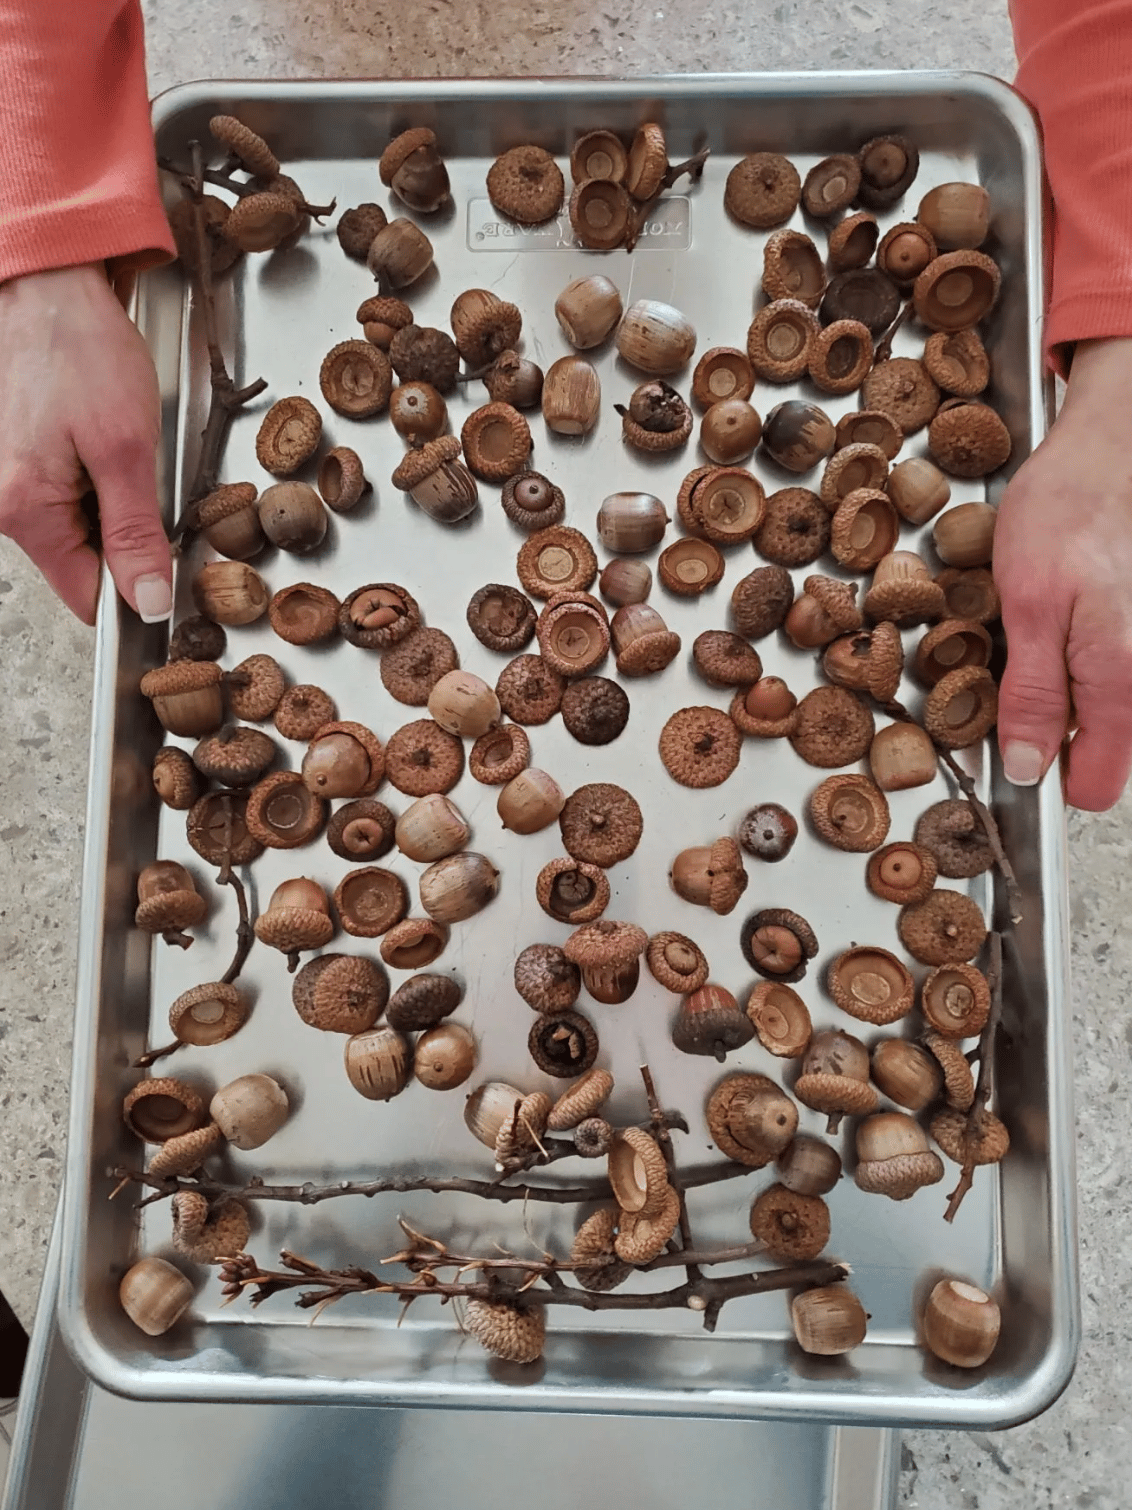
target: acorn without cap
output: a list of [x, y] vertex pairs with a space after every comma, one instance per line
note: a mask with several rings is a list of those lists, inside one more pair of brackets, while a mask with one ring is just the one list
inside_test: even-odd
[[385, 771], [384, 755], [380, 743], [370, 730], [359, 724], [346, 721], [327, 723], [318, 730], [309, 745], [302, 764], [302, 778], [309, 791], [322, 798], [368, 796], [378, 787]]

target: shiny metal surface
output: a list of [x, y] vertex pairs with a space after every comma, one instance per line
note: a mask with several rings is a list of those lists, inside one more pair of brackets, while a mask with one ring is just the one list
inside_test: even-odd
[[126, 1400], [85, 1379], [62, 1344], [56, 1317], [60, 1249], [57, 1233], [43, 1283], [1, 1510], [151, 1510], [157, 1496], [165, 1510], [312, 1510], [331, 1503], [339, 1510], [391, 1510], [459, 1504], [463, 1510], [496, 1510], [502, 1496], [556, 1510], [622, 1497], [663, 1510], [734, 1502], [744, 1510], [894, 1510], [898, 1440], [890, 1429], [687, 1419], [675, 1429], [669, 1420], [554, 1414], [518, 1417], [506, 1412], [284, 1405], [230, 1405]]
[[[1014, 791], [991, 756], [971, 755], [1004, 830], [1026, 897], [1026, 920], [1010, 944], [1000, 1104], [1014, 1143], [1002, 1169], [981, 1172], [953, 1227], [941, 1221], [949, 1182], [900, 1205], [862, 1196], [848, 1179], [832, 1193], [833, 1254], [847, 1259], [871, 1320], [868, 1340], [845, 1360], [807, 1359], [793, 1343], [781, 1294], [729, 1304], [713, 1337], [680, 1312], [553, 1316], [544, 1366], [511, 1378], [460, 1336], [449, 1313], [417, 1305], [398, 1328], [396, 1307], [368, 1299], [339, 1304], [313, 1327], [283, 1298], [220, 1310], [215, 1279], [201, 1270], [191, 1318], [155, 1342], [135, 1331], [116, 1308], [116, 1279], [139, 1252], [170, 1252], [169, 1208], [106, 1203], [108, 1166], [139, 1157], [117, 1113], [142, 1044], [166, 1039], [165, 1012], [176, 993], [222, 972], [232, 951], [234, 904], [187, 847], [179, 814], [154, 814], [147, 773], [160, 733], [135, 690], [140, 672], [163, 657], [164, 633], [121, 616], [108, 597], [101, 616], [60, 1324], [81, 1365], [109, 1390], [147, 1397], [403, 1404], [1002, 1426], [1040, 1412], [1067, 1382], [1076, 1350], [1076, 1318], [1063, 819], [1058, 790]], [[813, 75], [591, 83], [196, 85], [172, 92], [156, 108], [160, 150], [180, 154], [216, 109], [231, 110], [266, 133], [310, 196], [346, 205], [381, 197], [374, 161], [391, 131], [418, 121], [435, 125], [452, 174], [456, 213], [429, 226], [439, 271], [410, 293], [419, 323], [444, 326], [455, 294], [476, 284], [503, 292], [523, 309], [525, 350], [545, 366], [567, 350], [551, 310], [557, 292], [582, 270], [607, 272], [628, 302], [646, 296], [678, 304], [708, 346], [743, 343], [761, 271], [761, 237], [727, 222], [721, 186], [735, 155], [757, 147], [786, 150], [801, 168], [883, 130], [904, 129], [923, 151], [913, 202], [934, 183], [977, 176], [992, 192], [992, 250], [1005, 268], [1004, 294], [989, 331], [995, 402], [1012, 429], [1015, 467], [1044, 432], [1046, 393], [1039, 371], [1041, 292], [1039, 155], [1030, 115], [1005, 86], [974, 75]], [[738, 772], [721, 788], [693, 793], [672, 784], [655, 754], [659, 729], [677, 706], [728, 701], [693, 675], [687, 650], [698, 631], [724, 625], [731, 586], [758, 562], [740, 547], [719, 587], [697, 602], [652, 595], [686, 649], [661, 678], [629, 684], [632, 718], [621, 740], [597, 750], [575, 744], [558, 721], [531, 731], [534, 760], [568, 789], [601, 778], [630, 785], [645, 808], [645, 835], [633, 860], [613, 868], [611, 915], [693, 934], [722, 984], [743, 993], [751, 982], [736, 945], [741, 918], [760, 906], [793, 906], [811, 918], [822, 948], [801, 989], [819, 1027], [840, 1018], [822, 987], [824, 966], [853, 941], [896, 947], [896, 912], [864, 890], [862, 858], [833, 852], [803, 832], [788, 861], [770, 868], [751, 860], [749, 892], [729, 919], [681, 902], [664, 880], [675, 852], [727, 832], [754, 801], [779, 800], [799, 814], [820, 777], [785, 745], [746, 741]], [[324, 413], [328, 443], [354, 445], [375, 485], [376, 499], [332, 523], [326, 546], [312, 559], [269, 554], [256, 563], [271, 589], [313, 579], [342, 596], [368, 580], [402, 581], [419, 598], [426, 621], [454, 634], [464, 666], [494, 681], [503, 665], [464, 629], [464, 604], [484, 581], [512, 580], [519, 540], [484, 484], [478, 514], [450, 533], [426, 518], [387, 481], [401, 450], [387, 422], [351, 423], [327, 413], [316, 384], [322, 354], [357, 330], [352, 312], [374, 286], [323, 229], [291, 251], [248, 261], [224, 287], [222, 329], [242, 381], [263, 373], [271, 389], [233, 428], [223, 477], [258, 478], [253, 437], [268, 400], [308, 392]], [[320, 1182], [401, 1172], [482, 1174], [490, 1161], [462, 1127], [462, 1092], [439, 1096], [416, 1085], [389, 1106], [362, 1101], [344, 1080], [341, 1038], [309, 1030], [292, 1011], [284, 959], [258, 946], [244, 976], [256, 1000], [246, 1028], [219, 1048], [180, 1051], [167, 1068], [210, 1089], [251, 1070], [276, 1074], [294, 1099], [295, 1115], [266, 1148], [217, 1161], [227, 1177]], [[625, 129], [653, 115], [665, 120], [674, 158], [707, 137], [715, 152], [686, 206], [633, 256], [572, 251], [556, 233], [527, 256], [483, 232], [483, 175], [493, 152], [532, 137], [563, 153], [577, 132], [600, 124]], [[480, 1071], [531, 1089], [548, 1084], [526, 1056], [530, 1012], [510, 988], [511, 959], [527, 943], [566, 937], [536, 906], [534, 876], [560, 850], [556, 827], [527, 839], [500, 832], [493, 791], [465, 777], [452, 795], [504, 879], [490, 909], [457, 929], [439, 965], [467, 983], [458, 1017], [479, 1037]], [[251, 1249], [265, 1263], [284, 1245], [329, 1265], [372, 1261], [398, 1248], [397, 1214], [456, 1243], [566, 1252], [574, 1224], [568, 1207], [493, 1208], [469, 1197], [421, 1195], [330, 1201], [311, 1209], [257, 1203]], [[648, 978], [624, 1007], [587, 1006], [616, 1079], [614, 1118], [642, 1115], [637, 1065], [650, 1062], [663, 1100], [691, 1118], [677, 1154], [688, 1165], [713, 1158], [700, 1110], [720, 1067], [675, 1053], [667, 1036], [674, 1001]], [[602, 348], [603, 422], [582, 442], [551, 436], [536, 418], [534, 461], [566, 490], [568, 520], [595, 538], [594, 515], [609, 491], [643, 489], [673, 501], [696, 452], [659, 464], [627, 452], [611, 409], [637, 380]], [[164, 487], [170, 502], [194, 456], [206, 398], [201, 333], [175, 270], [144, 279], [137, 313], [159, 365], [165, 400]], [[915, 1345], [913, 1305], [939, 1270], [992, 1287], [1004, 1310], [1004, 1337], [990, 1365], [968, 1378], [930, 1363]], [[373, 657], [348, 645], [295, 651], [260, 624], [229, 631], [228, 665], [260, 649], [277, 653], [294, 681], [316, 681], [383, 738], [415, 715], [384, 693]], [[136, 870], [155, 854], [189, 862], [215, 907], [188, 953], [150, 945], [131, 925]], [[690, 1213], [700, 1243], [743, 1240], [751, 1197], [771, 1181], [767, 1173], [694, 1193]], [[323, 843], [257, 861], [249, 879], [260, 904], [283, 877], [307, 873], [332, 888], [347, 868]], [[802, 694], [820, 680], [814, 661], [776, 638], [759, 644], [766, 666]], [[948, 792], [936, 785], [892, 796], [892, 837], [908, 836], [921, 809]], [[757, 1044], [730, 1056], [727, 1067], [784, 1072]], [[453, 431], [482, 399], [476, 387], [449, 404]], [[971, 891], [1001, 919], [1002, 901], [982, 877]], [[187, 582], [200, 547], [181, 565], [178, 602], [190, 613]], [[388, 861], [414, 891], [419, 867], [395, 856]], [[759, 385], [760, 413], [792, 392]], [[956, 484], [953, 501], [985, 496], [982, 484]], [[790, 480], [755, 460], [769, 490]], [[903, 331], [896, 350], [916, 352], [919, 338]], [[822, 400], [835, 419], [855, 402]], [[692, 245], [667, 250], [671, 226]]]

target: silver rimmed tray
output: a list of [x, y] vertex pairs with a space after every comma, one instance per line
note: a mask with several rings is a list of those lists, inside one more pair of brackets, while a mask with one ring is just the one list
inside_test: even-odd
[[[496, 1371], [442, 1311], [416, 1306], [405, 1320], [372, 1298], [335, 1306], [313, 1328], [279, 1296], [261, 1309], [220, 1308], [217, 1284], [203, 1270], [191, 1315], [163, 1339], [147, 1340], [116, 1309], [116, 1279], [139, 1252], [169, 1251], [169, 1210], [107, 1203], [109, 1166], [138, 1157], [117, 1113], [142, 1044], [161, 1039], [173, 995], [224, 970], [232, 946], [233, 904], [187, 847], [179, 815], [155, 811], [147, 774], [160, 734], [136, 688], [141, 671], [163, 659], [165, 634], [121, 614], [108, 596], [100, 619], [61, 1319], [69, 1346], [95, 1379], [119, 1393], [168, 1398], [370, 1402], [1001, 1426], [1041, 1411], [1069, 1378], [1076, 1341], [1063, 819], [1057, 787], [1015, 792], [989, 753], [966, 756], [997, 813], [1025, 893], [1025, 920], [1009, 942], [999, 1106], [1014, 1141], [1002, 1168], [983, 1172], [952, 1227], [938, 1186], [901, 1205], [862, 1196], [847, 1178], [832, 1195], [833, 1254], [846, 1259], [871, 1318], [868, 1340], [846, 1360], [806, 1359], [793, 1344], [781, 1295], [728, 1305], [713, 1336], [679, 1313], [554, 1315], [544, 1367], [531, 1376]], [[381, 197], [374, 161], [392, 132], [414, 122], [434, 125], [452, 173], [456, 213], [429, 226], [439, 273], [410, 295], [419, 323], [445, 326], [453, 297], [468, 285], [501, 290], [524, 310], [526, 349], [545, 366], [567, 350], [552, 315], [555, 294], [580, 271], [606, 271], [626, 298], [663, 298], [685, 309], [706, 348], [742, 342], [756, 296], [763, 238], [730, 224], [722, 208], [722, 183], [737, 155], [760, 148], [786, 151], [800, 167], [887, 129], [907, 131], [923, 152], [912, 200], [939, 181], [977, 177], [992, 194], [992, 250], [1004, 269], [1004, 295], [987, 332], [995, 373], [991, 397], [1013, 432], [1013, 469], [1043, 435], [1047, 396], [1040, 369], [1041, 247], [1039, 151], [1029, 113], [1006, 87], [977, 75], [811, 75], [600, 82], [205, 84], [172, 91], [156, 107], [159, 150], [180, 157], [218, 109], [235, 113], [266, 134], [311, 197], [348, 204]], [[783, 865], [757, 866], [739, 910], [723, 920], [679, 900], [664, 879], [675, 851], [726, 832], [755, 800], [778, 800], [800, 813], [819, 776], [785, 745], [747, 741], [738, 772], [722, 788], [690, 793], [669, 781], [656, 754], [657, 733], [675, 707], [727, 701], [695, 678], [685, 652], [700, 629], [724, 626], [730, 586], [756, 563], [747, 547], [731, 554], [723, 584], [700, 600], [655, 599], [686, 648], [661, 679], [629, 685], [633, 713], [625, 735], [599, 750], [576, 745], [558, 721], [531, 731], [535, 761], [568, 788], [603, 778], [632, 787], [647, 815], [638, 854], [612, 871], [612, 914], [693, 933], [730, 989], [750, 985], [737, 945], [740, 919], [759, 906], [792, 906], [810, 916], [822, 948], [801, 989], [819, 1026], [841, 1018], [822, 987], [824, 965], [853, 941], [896, 947], [895, 911], [865, 892], [862, 859], [829, 851], [805, 832]], [[454, 634], [465, 666], [494, 681], [502, 664], [463, 628], [463, 608], [476, 586], [513, 577], [517, 538], [488, 487], [473, 523], [450, 534], [424, 517], [387, 482], [401, 449], [387, 422], [355, 424], [328, 414], [317, 390], [318, 363], [332, 344], [355, 333], [353, 310], [373, 285], [326, 228], [290, 251], [247, 262], [223, 288], [221, 334], [243, 380], [264, 374], [269, 394], [308, 393], [324, 412], [331, 441], [356, 446], [377, 489], [373, 503], [332, 523], [326, 548], [307, 560], [273, 554], [258, 563], [270, 588], [315, 579], [341, 596], [367, 580], [403, 581], [420, 600], [426, 620]], [[440, 1096], [416, 1086], [387, 1106], [355, 1097], [342, 1075], [341, 1039], [306, 1028], [292, 1010], [284, 960], [257, 947], [245, 977], [256, 1003], [247, 1027], [220, 1048], [181, 1051], [168, 1068], [210, 1089], [252, 1069], [273, 1072], [291, 1092], [295, 1115], [270, 1145], [217, 1164], [229, 1178], [321, 1182], [403, 1173], [483, 1173], [488, 1163], [462, 1126], [462, 1093]], [[571, 248], [568, 234], [516, 235], [484, 213], [484, 171], [499, 149], [536, 139], [563, 156], [579, 131], [602, 125], [628, 131], [645, 118], [663, 119], [674, 155], [712, 146], [704, 181], [663, 213], [637, 251], [601, 257]], [[498, 900], [458, 930], [440, 964], [465, 980], [464, 1020], [479, 1037], [480, 1077], [542, 1086], [526, 1054], [530, 1013], [510, 988], [511, 959], [524, 944], [566, 936], [537, 909], [532, 881], [560, 846], [556, 828], [523, 840], [499, 831], [494, 792], [465, 777], [452, 795], [504, 877]], [[328, 1265], [375, 1260], [398, 1247], [397, 1213], [454, 1242], [565, 1252], [575, 1218], [561, 1206], [485, 1208], [473, 1198], [416, 1194], [300, 1207], [256, 1203], [252, 1250], [266, 1263], [284, 1245]], [[663, 1099], [692, 1120], [678, 1153], [690, 1165], [713, 1157], [700, 1112], [719, 1066], [675, 1053], [667, 1036], [674, 1001], [649, 979], [623, 1008], [588, 1006], [616, 1081], [615, 1118], [641, 1116], [638, 1064], [650, 1061]], [[196, 451], [208, 373], [198, 323], [176, 268], [143, 279], [137, 316], [157, 360], [165, 402], [163, 485], [170, 507]], [[657, 467], [626, 452], [611, 413], [584, 443], [551, 438], [536, 421], [534, 461], [565, 488], [570, 522], [592, 534], [597, 504], [614, 488], [646, 487], [670, 503], [695, 455]], [[916, 1346], [912, 1310], [926, 1276], [944, 1270], [992, 1287], [1004, 1307], [1004, 1336], [990, 1365], [970, 1377], [932, 1366]], [[227, 665], [261, 649], [277, 652], [294, 681], [316, 681], [384, 738], [412, 715], [384, 693], [373, 658], [349, 646], [293, 651], [261, 624], [230, 632]], [[192, 864], [215, 905], [189, 953], [151, 947], [132, 925], [136, 871], [156, 854]], [[739, 1240], [764, 1174], [695, 1193], [691, 1216], [701, 1243]], [[249, 879], [260, 903], [286, 875], [309, 874], [332, 888], [347, 867], [322, 844], [257, 861]], [[819, 681], [813, 658], [771, 639], [759, 651], [799, 694]], [[262, 406], [235, 423], [224, 478], [260, 477], [253, 446]], [[892, 799], [893, 837], [909, 835], [918, 811], [948, 793], [943, 779]], [[597, 353], [607, 411], [635, 382], [608, 350]], [[730, 1057], [727, 1067], [783, 1072], [756, 1044]], [[199, 546], [180, 565], [178, 603], [188, 612], [187, 577], [202, 558]], [[1002, 922], [998, 893], [981, 877], [971, 892]], [[449, 405], [454, 430], [481, 396], [473, 390]], [[982, 483], [956, 485], [954, 500], [988, 496]], [[791, 392], [758, 387], [760, 411]], [[418, 866], [391, 859], [413, 890]], [[787, 481], [754, 461], [769, 489]], [[834, 417], [855, 406], [852, 398], [826, 404]]]

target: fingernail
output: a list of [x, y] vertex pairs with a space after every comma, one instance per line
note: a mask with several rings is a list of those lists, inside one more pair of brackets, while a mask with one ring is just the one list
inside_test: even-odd
[[1011, 741], [1006, 746], [1004, 753], [1004, 768], [1007, 779], [1014, 785], [1020, 787], [1031, 787], [1039, 783], [1044, 773], [1045, 761], [1043, 754], [1038, 748], [1025, 742]]
[[137, 579], [133, 585], [134, 595], [138, 614], [142, 621], [149, 624], [160, 622], [170, 618], [172, 613], [172, 594], [170, 585], [163, 577], [156, 575], [148, 575]]

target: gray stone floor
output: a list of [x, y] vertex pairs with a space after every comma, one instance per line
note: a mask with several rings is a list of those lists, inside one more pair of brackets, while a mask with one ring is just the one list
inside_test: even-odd
[[[686, 0], [610, 0], [597, 7], [570, 0], [511, 3], [345, 0], [145, 0], [153, 91], [200, 77], [629, 74], [673, 70], [955, 67], [1011, 76], [1014, 57], [1004, 4], [962, 0], [943, 10], [928, 0], [838, 0], [821, 6], [763, 0], [743, 6]], [[62, 1164], [92, 658], [88, 634], [68, 620], [16, 551], [0, 540], [0, 656], [8, 715], [0, 724], [0, 765], [5, 771], [0, 832], [0, 1210], [0, 1283], [23, 1320], [32, 1315]], [[1130, 1496], [1119, 1488], [1132, 1456], [1128, 1423], [1132, 1401], [1129, 1211], [1125, 1169], [1126, 1077], [1132, 1070], [1132, 1025], [1122, 997], [1132, 979], [1132, 932], [1123, 928], [1132, 872], [1132, 800], [1126, 799], [1112, 815], [1071, 819], [1075, 987], [1075, 1027], [1084, 1337], [1077, 1375], [1060, 1402], [1030, 1425], [994, 1436], [915, 1432], [904, 1437], [900, 1504], [910, 1510], [1002, 1510], [1012, 1506], [1123, 1510]]]

